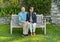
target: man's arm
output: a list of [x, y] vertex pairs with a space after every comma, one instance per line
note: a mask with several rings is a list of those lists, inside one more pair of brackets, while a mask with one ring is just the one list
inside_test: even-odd
[[21, 13], [18, 13], [18, 16], [19, 22], [25, 22], [23, 21], [22, 21], [22, 17]]
[[19, 23], [21, 21], [21, 17], [19, 12], [18, 15]]

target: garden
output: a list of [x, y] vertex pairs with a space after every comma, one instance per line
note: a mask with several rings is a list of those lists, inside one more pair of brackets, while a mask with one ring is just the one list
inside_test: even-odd
[[[21, 11], [21, 7], [24, 6], [25, 7], [27, 12], [28, 12], [29, 7], [32, 6], [36, 9], [34, 10], [37, 14], [41, 15], [39, 14], [43, 14], [44, 16], [44, 17], [48, 15], [51, 15], [51, 6], [52, 0], [0, 0], [0, 42], [60, 42], [60, 26], [55, 24], [51, 22], [48, 24], [46, 24], [46, 35], [44, 35], [44, 33], [42, 29], [41, 28], [37, 28], [36, 31], [36, 35], [34, 36], [30, 36], [30, 32], [29, 31], [29, 36], [25, 37], [22, 36], [23, 29], [21, 28], [14, 28], [13, 30], [13, 34], [10, 34], [10, 25], [11, 19], [11, 15], [14, 14], [19, 15], [17, 14]], [[51, 21], [53, 20], [48, 20]]]

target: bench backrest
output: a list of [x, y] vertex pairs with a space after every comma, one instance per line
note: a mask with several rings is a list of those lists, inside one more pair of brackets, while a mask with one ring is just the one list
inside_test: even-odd
[[[14, 27], [15, 25], [16, 27], [20, 25], [19, 24], [18, 15], [12, 15], [11, 21], [12, 23], [10, 24]], [[41, 14], [42, 15], [37, 15], [37, 24], [42, 24], [43, 23], [42, 19], [43, 21], [43, 15]]]
[[42, 24], [43, 22], [43, 15], [41, 14], [42, 15], [37, 15], [37, 24]]
[[19, 26], [19, 24], [18, 15], [12, 15], [11, 20], [11, 24], [14, 28], [14, 26]]

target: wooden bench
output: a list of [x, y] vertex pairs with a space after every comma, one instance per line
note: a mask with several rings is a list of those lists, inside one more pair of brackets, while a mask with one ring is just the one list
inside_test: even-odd
[[[43, 31], [44, 29], [44, 34], [46, 34], [46, 20], [42, 14], [41, 15], [37, 15], [37, 28], [42, 28]], [[14, 28], [21, 28], [21, 26], [19, 24], [18, 15], [12, 15], [11, 18], [10, 29], [10, 33], [12, 34], [13, 27]]]

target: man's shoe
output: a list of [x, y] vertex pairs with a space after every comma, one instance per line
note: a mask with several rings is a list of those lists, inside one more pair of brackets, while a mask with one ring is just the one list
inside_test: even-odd
[[21, 36], [26, 37], [28, 36], [28, 34], [24, 34]]

